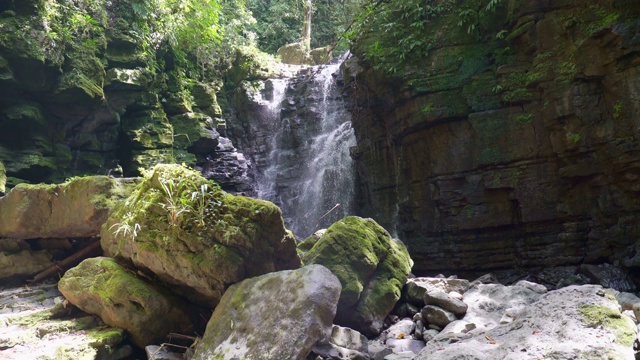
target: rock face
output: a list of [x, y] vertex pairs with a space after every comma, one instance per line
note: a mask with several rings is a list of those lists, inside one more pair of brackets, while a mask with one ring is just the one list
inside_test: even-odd
[[[568, 359], [582, 358], [597, 359], [634, 359], [633, 346], [637, 331], [633, 321], [625, 315], [621, 314], [615, 301], [607, 297], [600, 286], [591, 285], [567, 287], [544, 294], [533, 291], [524, 286], [508, 287], [493, 285], [480, 285], [464, 294], [464, 299], [469, 305], [469, 312], [464, 320], [468, 320], [478, 325], [476, 329], [463, 333], [448, 332], [446, 328], [430, 342], [420, 353], [417, 359], [421, 360], [436, 359], [442, 360], [455, 359], [468, 359], [472, 360], [549, 358]], [[511, 320], [499, 324], [498, 319], [516, 307], [520, 307], [517, 315]]]
[[193, 358], [195, 360], [221, 359], [228, 360], [290, 359], [295, 360], [305, 359], [316, 343], [329, 338], [341, 287], [340, 282], [328, 269], [319, 265], [312, 265], [297, 270], [277, 272], [246, 280], [231, 286], [224, 295], [215, 310]]
[[91, 176], [93, 177], [74, 178], [65, 183], [58, 185], [35, 185], [21, 184], [16, 187], [0, 200], [0, 238], [26, 239], [39, 238], [89, 237], [98, 235], [108, 216], [109, 209], [128, 195], [136, 181], [131, 179], [115, 179], [104, 176]]
[[[426, 22], [428, 51], [403, 63], [402, 70], [386, 73], [371, 66], [374, 39], [359, 39], [354, 48], [357, 57], [345, 65], [350, 75], [344, 77], [355, 101], [353, 123], [358, 143], [354, 152], [361, 184], [362, 215], [372, 217], [387, 229], [396, 229], [414, 257], [417, 272], [453, 271], [569, 264], [603, 261], [636, 241], [640, 233], [636, 219], [640, 210], [638, 178], [640, 143], [638, 136], [640, 101], [637, 80], [640, 73], [638, 3], [600, 0], [591, 2], [588, 7], [564, 1], [502, 1], [494, 11], [479, 9], [475, 1], [463, 1]], [[469, 22], [457, 16], [466, 6], [479, 15], [477, 24], [461, 26], [450, 25]]]
[[114, 209], [101, 231], [101, 242], [105, 255], [133, 264], [137, 268], [153, 273], [178, 293], [203, 306], [214, 307], [228, 286], [246, 278], [278, 270], [297, 268], [300, 264], [295, 248], [295, 239], [285, 230], [280, 210], [270, 202], [223, 193], [198, 173], [178, 165], [157, 165], [135, 189], [127, 200]]
[[[225, 122], [216, 95], [222, 86], [221, 80], [212, 76], [188, 78], [176, 64], [173, 50], [164, 46], [149, 54], [149, 39], [130, 25], [147, 20], [128, 3], [117, 4], [80, 0], [77, 7], [59, 7], [47, 8], [29, 1], [29, 7], [13, 0], [0, 6], [3, 16], [0, 22], [6, 35], [0, 41], [0, 161], [4, 164], [9, 189], [19, 183], [60, 182], [71, 176], [95, 174], [131, 176], [139, 175], [138, 167], [148, 168], [158, 163], [185, 163], [195, 167], [220, 156], [215, 146], [224, 135]], [[64, 21], [71, 18], [93, 19], [89, 22], [80, 22], [65, 39], [58, 39], [59, 34], [70, 31]], [[0, 193], [5, 175], [0, 169]]]
[[99, 257], [87, 259], [74, 268], [67, 271], [58, 284], [60, 292], [73, 304], [85, 312], [97, 315], [108, 325], [127, 330], [136, 345], [143, 348], [150, 344], [161, 343], [169, 332], [188, 333], [192, 326], [186, 306], [175, 297], [137, 277], [110, 258]]
[[[315, 244], [307, 251], [302, 253], [303, 264], [320, 264], [330, 269], [340, 280], [342, 287], [335, 324], [352, 328], [368, 336], [376, 336], [382, 329], [384, 320], [400, 297], [400, 293], [413, 264], [404, 245], [400, 242], [391, 238], [388, 233], [373, 220], [356, 217], [347, 217], [335, 223], [317, 240], [310, 238]], [[305, 241], [299, 247], [306, 248]]]
[[341, 92], [342, 79], [338, 64], [301, 68], [294, 78], [282, 78], [241, 83], [243, 91], [236, 91], [234, 107], [237, 111], [237, 119], [229, 124], [229, 134], [240, 149], [252, 161], [257, 197], [274, 202], [283, 210], [285, 222], [298, 238], [306, 238], [319, 228], [325, 228], [345, 216], [355, 213], [353, 203], [355, 184], [355, 167], [350, 155], [350, 149], [355, 143], [345, 94]]

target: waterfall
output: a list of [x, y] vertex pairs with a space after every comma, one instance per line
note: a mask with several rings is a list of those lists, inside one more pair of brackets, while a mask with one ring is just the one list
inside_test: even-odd
[[[350, 156], [350, 148], [356, 144], [351, 124], [351, 118], [338, 83], [340, 64], [304, 68], [295, 77], [288, 79], [270, 79], [265, 82], [260, 100], [261, 106], [250, 116], [259, 117], [250, 121], [262, 125], [262, 131], [270, 136], [252, 135], [252, 139], [264, 139], [262, 144], [253, 144], [253, 148], [264, 148], [263, 154], [254, 156], [257, 197], [272, 201], [281, 207], [287, 228], [291, 229], [298, 238], [304, 239], [316, 230], [327, 226], [345, 216], [353, 213], [352, 209], [355, 189], [355, 176], [354, 163]], [[250, 95], [254, 100], [258, 96]]]

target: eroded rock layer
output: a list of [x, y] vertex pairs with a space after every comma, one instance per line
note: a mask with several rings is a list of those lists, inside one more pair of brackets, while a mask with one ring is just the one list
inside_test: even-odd
[[[603, 261], [638, 239], [640, 155], [640, 28], [638, 4], [626, 1], [598, 0], [586, 6], [567, 1], [504, 1], [492, 11], [477, 1], [463, 1], [426, 23], [430, 49], [425, 57], [409, 59], [406, 67], [387, 72], [374, 66], [373, 39], [360, 39], [354, 51], [359, 58], [346, 63], [348, 87], [357, 103], [354, 109], [353, 124], [358, 142], [354, 153], [361, 183], [360, 195], [364, 216], [371, 216], [387, 228], [394, 229], [407, 244], [415, 263], [414, 272], [511, 268]], [[461, 20], [459, 9], [468, 7], [478, 18]]]

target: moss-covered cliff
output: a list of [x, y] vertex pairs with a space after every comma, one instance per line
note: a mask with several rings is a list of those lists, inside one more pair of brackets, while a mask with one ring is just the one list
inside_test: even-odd
[[[410, 8], [411, 2], [378, 2], [370, 7], [364, 21], [356, 28], [354, 50], [357, 57], [346, 64], [350, 89], [357, 102], [352, 119], [359, 145], [354, 152], [358, 166], [363, 212], [390, 229], [395, 226], [399, 236], [407, 242], [418, 272], [434, 271], [511, 268], [614, 260], [615, 254], [637, 240], [640, 230], [635, 219], [640, 215], [639, 189], [640, 67], [640, 6], [634, 1], [600, 0], [584, 4], [571, 1], [443, 0]], [[394, 6], [405, 6], [407, 11], [396, 11]]]
[[234, 38], [233, 29], [224, 28], [227, 23], [248, 15], [239, 13], [236, 2], [222, 5], [215, 1], [188, 2], [188, 6], [175, 12], [170, 2], [157, 0], [141, 2], [90, 0], [57, 1], [53, 0], [15, 0], [0, 3], [0, 159], [6, 169], [8, 188], [20, 182], [60, 182], [71, 175], [92, 174], [117, 174], [124, 168], [125, 175], [136, 175], [139, 167], [148, 167], [159, 162], [199, 164], [216, 157], [219, 133], [224, 131], [224, 122], [215, 94], [222, 86], [222, 78], [243, 41]]

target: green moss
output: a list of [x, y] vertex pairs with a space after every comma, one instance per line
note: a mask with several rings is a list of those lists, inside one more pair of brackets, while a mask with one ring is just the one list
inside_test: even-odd
[[86, 75], [76, 68], [71, 71], [64, 74], [61, 78], [58, 86], [55, 91], [59, 100], [67, 102], [73, 102], [84, 101], [80, 96], [85, 96], [91, 99], [104, 99], [104, 92], [102, 86], [91, 79]]
[[112, 347], [116, 346], [124, 340], [124, 332], [122, 329], [114, 328], [99, 328], [87, 331], [87, 335], [91, 338], [90, 346], [95, 348]]
[[636, 338], [637, 330], [631, 320], [623, 315], [617, 310], [604, 305], [582, 305], [578, 311], [583, 317], [583, 322], [592, 327], [600, 327], [614, 331], [616, 337], [615, 342], [625, 347], [632, 347]]
[[365, 284], [375, 276], [381, 278], [378, 285], [373, 287], [373, 295], [378, 298], [382, 294], [399, 292], [401, 286], [397, 289], [393, 288], [398, 284], [390, 284], [388, 280], [396, 278], [401, 279], [406, 277], [412, 264], [407, 252], [395, 247], [395, 242], [390, 239], [388, 233], [371, 219], [363, 219], [356, 217], [346, 217], [331, 226], [310, 250], [303, 255], [302, 259], [305, 264], [320, 264], [330, 269], [340, 281], [343, 287], [340, 298], [339, 308], [343, 309], [353, 306], [360, 300]]

